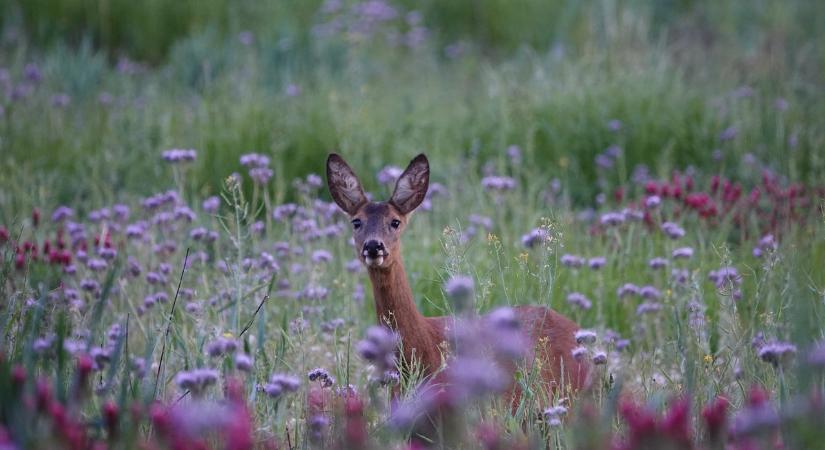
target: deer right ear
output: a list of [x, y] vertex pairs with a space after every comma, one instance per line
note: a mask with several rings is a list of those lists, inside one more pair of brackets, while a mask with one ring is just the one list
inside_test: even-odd
[[337, 154], [333, 153], [328, 156], [326, 167], [328, 187], [331, 195], [334, 200], [339, 207], [348, 214], [352, 216], [368, 201], [366, 196], [356, 175], [345, 161]]

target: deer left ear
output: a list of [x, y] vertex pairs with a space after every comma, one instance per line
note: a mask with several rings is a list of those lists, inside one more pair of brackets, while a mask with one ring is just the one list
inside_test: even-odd
[[428, 189], [429, 181], [429, 166], [427, 158], [424, 154], [419, 154], [410, 163], [404, 172], [397, 181], [395, 189], [389, 202], [398, 209], [401, 214], [408, 214], [417, 208], [425, 198]]

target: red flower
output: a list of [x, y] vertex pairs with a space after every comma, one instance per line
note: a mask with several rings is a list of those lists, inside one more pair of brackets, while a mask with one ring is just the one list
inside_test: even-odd
[[727, 411], [730, 405], [729, 401], [723, 397], [717, 397], [701, 411], [701, 415], [705, 423], [711, 441], [718, 442], [722, 441], [727, 419]]
[[661, 428], [664, 434], [672, 440], [690, 447], [691, 441], [690, 408], [690, 402], [684, 397], [674, 401], [671, 405], [665, 416], [661, 422]]
[[119, 416], [119, 409], [117, 405], [112, 401], [108, 401], [103, 405], [103, 409], [102, 413], [104, 423], [111, 439], [116, 433], [118, 424]]

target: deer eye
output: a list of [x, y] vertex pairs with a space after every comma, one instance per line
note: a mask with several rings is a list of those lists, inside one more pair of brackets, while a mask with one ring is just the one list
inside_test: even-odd
[[351, 222], [352, 224], [354, 229], [359, 229], [362, 225], [362, 221], [359, 219], [355, 219]]
[[393, 219], [390, 224], [392, 228], [397, 229], [398, 229], [400, 225], [400, 221], [397, 219]]

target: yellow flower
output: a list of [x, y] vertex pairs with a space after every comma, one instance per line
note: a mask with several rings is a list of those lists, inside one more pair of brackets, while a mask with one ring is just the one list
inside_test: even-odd
[[713, 361], [713, 356], [709, 354], [707, 354], [704, 356], [704, 360], [705, 364], [711, 364]]
[[558, 163], [561, 168], [566, 168], [569, 164], [569, 159], [565, 156], [563, 156], [559, 159]]

